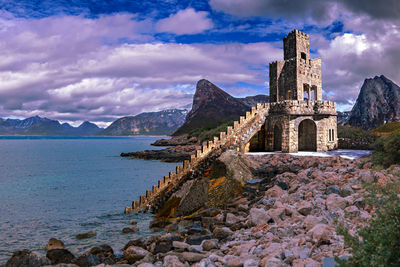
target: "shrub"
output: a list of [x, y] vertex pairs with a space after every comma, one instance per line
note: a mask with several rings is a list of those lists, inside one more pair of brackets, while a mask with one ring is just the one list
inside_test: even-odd
[[338, 233], [344, 236], [345, 245], [350, 247], [353, 256], [346, 260], [335, 258], [336, 262], [341, 266], [400, 266], [400, 201], [399, 197], [400, 189], [400, 183], [389, 184], [384, 187], [375, 186], [368, 189], [370, 193], [367, 198], [367, 202], [370, 206], [375, 208], [376, 213], [368, 226], [360, 230], [356, 236], [350, 235], [347, 229], [342, 225], [338, 227]]
[[339, 148], [352, 149], [372, 149], [373, 145], [377, 138], [375, 134], [357, 127], [349, 126], [344, 126], [338, 125]]
[[386, 137], [380, 137], [376, 142], [374, 146], [375, 151], [372, 156], [373, 161], [375, 165], [381, 165], [385, 167], [389, 167], [390, 165], [400, 163], [400, 131], [398, 131]]
[[400, 130], [400, 122], [396, 121], [398, 122], [391, 122], [381, 125], [372, 131], [379, 133], [393, 133]]
[[193, 131], [188, 135], [193, 136], [194, 136], [198, 138], [201, 142], [209, 140], [212, 140], [214, 136], [219, 137], [220, 132], [226, 132], [227, 127], [229, 126], [233, 126], [233, 121], [229, 121], [221, 124], [214, 128], [212, 127], [206, 127], [198, 128]]

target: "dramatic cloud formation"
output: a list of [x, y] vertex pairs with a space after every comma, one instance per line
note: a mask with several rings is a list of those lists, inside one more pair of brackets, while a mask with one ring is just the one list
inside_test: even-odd
[[337, 101], [340, 109], [349, 109], [356, 97], [364, 79], [382, 74], [400, 84], [400, 33], [400, 6], [398, 0], [372, 1], [330, 0], [326, 1], [308, 0], [302, 2], [270, 0], [200, 0], [195, 2], [171, 0], [159, 1], [155, 4], [151, 1], [130, 1], [126, 0], [57, 2], [46, 0], [37, 5], [21, 0], [0, 3], [0, 65], [0, 117], [25, 117], [37, 115], [68, 121], [90, 120], [104, 125], [121, 116], [137, 114], [144, 111], [153, 111], [186, 106], [191, 102], [196, 82], [203, 77], [210, 80], [236, 96], [244, 96], [252, 94], [268, 94], [268, 65], [270, 61], [282, 59], [282, 37], [295, 28], [310, 34], [313, 57], [322, 57], [323, 87], [326, 98]]
[[378, 2], [374, 0], [327, 0], [323, 1], [317, 0], [288, 1], [276, 0], [254, 0], [250, 1], [246, 0], [210, 0], [210, 4], [212, 8], [241, 17], [246, 16], [292, 17], [299, 17], [320, 20], [324, 20], [331, 19], [339, 13], [338, 8], [342, 10], [346, 9], [359, 14], [368, 15], [373, 18], [384, 19], [398, 19], [400, 15], [400, 2], [396, 0], [385, 0]]
[[[135, 41], [146, 41], [152, 38], [140, 32], [149, 27], [147, 21], [137, 21], [130, 15], [101, 16], [96, 21], [80, 17], [51, 17], [32, 21], [19, 18], [17, 22], [3, 20], [0, 38], [8, 41], [0, 44], [3, 52], [0, 56], [0, 114], [26, 117], [38, 114], [69, 121], [73, 120], [112, 121], [121, 116], [143, 112], [182, 107], [190, 103], [196, 82], [202, 78], [207, 78], [222, 85], [234, 86], [237, 81], [258, 84], [262, 84], [265, 78], [265, 63], [274, 59], [280, 54], [280, 50], [267, 43], [241, 44], [183, 44], [152, 42], [138, 43], [119, 43], [119, 39], [123, 37]], [[257, 66], [264, 74], [259, 77], [248, 66]], [[45, 25], [51, 25], [44, 32], [41, 28]]]
[[158, 31], [163, 32], [168, 32], [178, 34], [191, 34], [200, 33], [213, 27], [213, 23], [208, 17], [208, 12], [201, 11], [197, 12], [192, 8], [187, 9], [178, 11], [176, 14], [173, 14], [168, 17], [157, 22], [156, 27]]
[[318, 52], [323, 60], [323, 85], [332, 93], [330, 99], [337, 101], [341, 104], [349, 103], [353, 103], [365, 78], [371, 78], [375, 76], [383, 74], [390, 79], [399, 84], [400, 80], [399, 64], [400, 60], [400, 47], [398, 44], [400, 41], [400, 27], [398, 21], [391, 21], [373, 20], [368, 16], [362, 16], [358, 17], [347, 17], [344, 21], [345, 30], [353, 33], [345, 33], [335, 36], [327, 45], [320, 47]]
[[291, 18], [295, 17], [304, 19], [305, 18], [318, 21], [323, 20], [329, 20], [333, 19], [331, 15], [335, 5], [328, 1], [310, 0], [300, 1], [264, 0], [256, 0], [252, 1], [242, 0], [210, 0], [210, 6], [216, 10], [222, 11], [239, 17], [254, 16], [266, 16], [274, 18]]

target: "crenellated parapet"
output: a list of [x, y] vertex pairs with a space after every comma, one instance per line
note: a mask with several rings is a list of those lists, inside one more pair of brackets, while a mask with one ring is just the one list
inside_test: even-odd
[[311, 115], [316, 114], [337, 115], [336, 110], [336, 103], [331, 101], [318, 101], [296, 100], [287, 100], [279, 102], [270, 103], [270, 109], [269, 113], [272, 114], [300, 115]]
[[[185, 160], [182, 165], [177, 167], [175, 172], [171, 172], [148, 190], [145, 195], [140, 196], [139, 200], [132, 203], [132, 207], [127, 207], [125, 211], [151, 209], [155, 212], [162, 205], [164, 200], [171, 196], [182, 183], [197, 176], [206, 166], [205, 162], [211, 158], [217, 157], [226, 150], [235, 149], [244, 152], [248, 151], [251, 145], [257, 139], [258, 148], [269, 151], [296, 152], [300, 150], [313, 151], [325, 151], [337, 148], [337, 122], [336, 103], [322, 100], [321, 58], [311, 59], [310, 51], [309, 35], [294, 29], [283, 39], [284, 53], [283, 60], [271, 62], [269, 66], [269, 95], [270, 103], [260, 103], [234, 121], [232, 126], [228, 126], [225, 132], [222, 132], [211, 140], [203, 143], [201, 149], [196, 151], [189, 160]], [[259, 133], [255, 139], [256, 133]]]
[[233, 126], [228, 126], [226, 132], [220, 132], [219, 136], [213, 137], [213, 139], [203, 143], [201, 149], [196, 151], [195, 155], [191, 155], [190, 160], [185, 160], [182, 165], [177, 166], [175, 172], [170, 172], [169, 175], [158, 181], [157, 185], [153, 185], [151, 190], [147, 190], [145, 195], [140, 196], [138, 201], [132, 201], [132, 207], [126, 207], [125, 212], [154, 209], [156, 209], [158, 205], [168, 193], [173, 191], [176, 187], [185, 181], [192, 173], [195, 169], [201, 166], [202, 162], [212, 155], [219, 155], [224, 151], [231, 148], [242, 149], [244, 143], [249, 141], [242, 136], [249, 135], [249, 131], [256, 132], [260, 129], [252, 126], [256, 125], [259, 126], [264, 122], [270, 107], [270, 103], [262, 103], [254, 107], [243, 116], [240, 116], [239, 121], [234, 121]]

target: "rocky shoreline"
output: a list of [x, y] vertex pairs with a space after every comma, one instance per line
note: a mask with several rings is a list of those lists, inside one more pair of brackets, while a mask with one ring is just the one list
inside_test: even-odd
[[199, 140], [195, 137], [190, 137], [189, 135], [185, 134], [177, 136], [172, 136], [171, 138], [167, 139], [159, 139], [157, 140], [153, 143], [150, 145], [157, 146], [177, 146], [194, 145], [198, 145], [200, 144]]
[[182, 136], [177, 136], [167, 139], [161, 139], [157, 140], [151, 145], [156, 146], [166, 146], [168, 147], [163, 149], [157, 150], [149, 150], [133, 152], [123, 153], [120, 154], [121, 157], [129, 157], [148, 160], [159, 160], [165, 162], [182, 162], [190, 159], [190, 155], [195, 154], [197, 150], [201, 149], [200, 143], [196, 137], [190, 137], [187, 135], [180, 135]]
[[[253, 177], [242, 188], [240, 194], [234, 196], [224, 205], [217, 207], [209, 207], [205, 206], [190, 216], [150, 222], [150, 228], [156, 233], [146, 238], [140, 238], [129, 241], [122, 250], [124, 255], [116, 255], [111, 247], [107, 245], [97, 246], [80, 255], [74, 255], [54, 240], [56, 246], [48, 244], [46, 256], [26, 250], [15, 252], [5, 266], [38, 266], [64, 264], [59, 266], [103, 266], [107, 265], [148, 267], [153, 266], [246, 266], [320, 266], [334, 263], [333, 256], [345, 257], [351, 256], [348, 249], [344, 245], [343, 237], [337, 234], [336, 229], [338, 222], [343, 223], [350, 233], [355, 233], [357, 228], [367, 225], [374, 211], [366, 204], [364, 183], [373, 183], [382, 185], [398, 180], [400, 175], [400, 167], [378, 171], [372, 170], [368, 158], [349, 160], [338, 157], [325, 158], [313, 157], [298, 157], [285, 154], [274, 154], [258, 156], [245, 156], [253, 165], [252, 171]], [[141, 230], [135, 226], [129, 226], [133, 229], [127, 233]]]
[[191, 155], [201, 148], [200, 146], [196, 145], [178, 145], [180, 146], [169, 147], [164, 149], [158, 150], [149, 150], [133, 152], [125, 153], [120, 154], [121, 157], [129, 157], [148, 160], [159, 160], [165, 162], [182, 162], [185, 160], [189, 160]]

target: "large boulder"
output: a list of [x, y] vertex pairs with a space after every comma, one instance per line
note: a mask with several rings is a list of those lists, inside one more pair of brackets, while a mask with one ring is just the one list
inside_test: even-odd
[[336, 194], [332, 193], [333, 194], [329, 194], [326, 200], [326, 206], [328, 210], [335, 210], [342, 209], [346, 208], [347, 202], [345, 199]]
[[172, 196], [181, 200], [176, 210], [175, 216], [180, 216], [190, 214], [202, 207], [207, 200], [208, 187], [208, 183], [207, 179], [198, 179], [194, 180], [191, 180], [185, 183], [180, 190]]
[[282, 188], [277, 185], [274, 186], [266, 191], [265, 193], [265, 197], [268, 199], [273, 199], [283, 197], [287, 195], [287, 192], [282, 189]]
[[134, 246], [129, 246], [124, 252], [124, 259], [128, 261], [130, 265], [142, 259], [148, 255], [150, 254], [150, 252], [142, 248]]
[[254, 178], [252, 170], [259, 167], [260, 164], [248, 158], [243, 154], [232, 150], [228, 150], [215, 160], [212, 161], [210, 168], [195, 171], [200, 171], [196, 179], [189, 180], [182, 184], [178, 190], [170, 196], [158, 211], [157, 218], [164, 218], [190, 215], [194, 212], [205, 206], [212, 207], [223, 207], [241, 192], [244, 183]]
[[331, 229], [328, 225], [324, 224], [316, 224], [312, 229], [308, 231], [308, 235], [315, 241], [313, 242], [329, 242], [330, 240], [332, 230]]
[[173, 255], [168, 255], [164, 257], [163, 267], [185, 267], [185, 264], [182, 263], [177, 256]]
[[213, 236], [219, 240], [227, 239], [228, 238], [232, 235], [233, 235], [233, 231], [230, 228], [226, 227], [215, 227], [213, 231]]
[[267, 224], [268, 222], [271, 218], [266, 210], [262, 208], [254, 208], [250, 209], [250, 222], [254, 225], [260, 225]]
[[45, 250], [60, 249], [64, 249], [65, 247], [64, 243], [62, 241], [55, 238], [50, 238], [47, 245], [46, 244]]
[[198, 262], [200, 261], [205, 257], [207, 256], [204, 254], [192, 252], [183, 252], [182, 255], [185, 260], [189, 262]]
[[313, 208], [313, 204], [307, 201], [302, 201], [298, 203], [297, 207], [297, 211], [301, 214], [305, 216], [309, 215], [311, 212]]
[[[86, 259], [89, 261], [93, 259], [97, 259], [102, 263], [103, 263], [111, 265], [115, 263], [116, 259], [113, 249], [108, 245], [104, 244], [103, 245], [97, 246], [92, 248], [83, 255], [85, 257], [82, 257]], [[81, 267], [82, 265], [77, 264]]]
[[54, 250], [49, 250], [46, 255], [50, 260], [53, 265], [61, 263], [72, 263], [72, 262], [75, 258], [75, 256], [69, 251], [65, 249], [52, 249]]
[[202, 178], [198, 179], [190, 180], [184, 183], [181, 188], [170, 197], [160, 210], [157, 215], [158, 218], [164, 218], [172, 216], [180, 216], [189, 215], [204, 206], [204, 205], [208, 199], [208, 192], [209, 184], [207, 178]]
[[213, 165], [211, 169], [211, 176], [215, 178], [220, 177], [226, 177], [231, 178], [243, 184], [250, 180], [254, 179], [253, 175], [252, 170], [259, 168], [260, 164], [257, 162], [252, 160], [242, 153], [238, 152], [235, 150], [228, 150], [221, 155]]
[[23, 250], [21, 251], [16, 251], [12, 256], [6, 263], [5, 266], [8, 267], [35, 267], [39, 266], [50, 265], [51, 264], [50, 260], [43, 255], [36, 252], [32, 252], [28, 250]]

